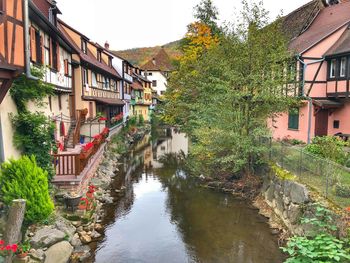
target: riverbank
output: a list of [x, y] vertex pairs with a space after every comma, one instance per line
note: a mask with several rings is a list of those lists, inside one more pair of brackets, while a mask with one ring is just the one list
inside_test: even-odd
[[[29, 241], [31, 245], [31, 249], [27, 257], [23, 259], [17, 259], [13, 262], [48, 263], [52, 263], [79, 262], [87, 262], [91, 256], [91, 252], [90, 243], [101, 238], [101, 234], [104, 230], [104, 226], [101, 224], [103, 216], [103, 205], [113, 203], [116, 199], [111, 195], [111, 191], [118, 192], [118, 196], [122, 197], [125, 193], [125, 187], [121, 186], [120, 189], [110, 189], [111, 183], [117, 175], [122, 156], [134, 143], [143, 138], [144, 135], [150, 131], [150, 127], [148, 124], [141, 127], [121, 128], [119, 131], [109, 138], [104, 150], [102, 161], [98, 167], [89, 184], [91, 186], [83, 192], [79, 193], [71, 193], [55, 190], [55, 201], [56, 209], [54, 214], [48, 219], [40, 224], [33, 225], [28, 228], [25, 234], [25, 239]], [[68, 193], [71, 196], [76, 196], [79, 203], [77, 211], [66, 206], [67, 202], [65, 200]], [[83, 198], [81, 202], [79, 198]]]

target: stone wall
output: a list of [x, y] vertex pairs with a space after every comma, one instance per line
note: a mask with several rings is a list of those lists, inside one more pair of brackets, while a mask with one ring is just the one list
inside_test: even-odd
[[305, 227], [301, 226], [300, 219], [311, 211], [311, 205], [313, 202], [311, 199], [309, 191], [305, 186], [297, 182], [290, 180], [281, 179], [272, 173], [265, 177], [262, 192], [266, 202], [280, 218], [291, 233], [295, 235], [300, 235], [305, 232]]

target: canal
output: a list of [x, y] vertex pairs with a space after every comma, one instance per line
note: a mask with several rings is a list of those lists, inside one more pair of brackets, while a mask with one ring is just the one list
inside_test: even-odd
[[123, 197], [118, 198], [118, 193], [113, 193], [118, 200], [113, 204], [105, 207], [105, 215], [103, 223], [106, 227], [103, 240], [95, 244], [95, 254], [92, 262], [102, 263], [115, 262], [134, 262], [151, 263], [164, 262], [169, 263], [200, 262], [270, 263], [276, 263], [283, 262], [283, 257], [265, 219], [261, 216], [244, 201], [235, 199], [229, 194], [220, 193], [200, 187], [196, 181], [185, 173], [181, 165], [174, 156], [180, 153], [185, 154], [189, 151], [186, 136], [171, 129], [166, 131], [156, 140], [151, 140], [148, 135], [140, 142], [134, 148], [121, 166], [120, 173], [113, 185], [113, 189], [119, 189], [125, 185], [126, 191]]

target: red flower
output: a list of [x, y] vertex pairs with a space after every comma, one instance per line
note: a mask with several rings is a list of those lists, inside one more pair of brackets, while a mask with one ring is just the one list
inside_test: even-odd
[[349, 212], [350, 212], [350, 207], [345, 208], [346, 211]]
[[88, 143], [83, 146], [83, 151], [88, 151], [95, 145], [91, 142]]
[[7, 245], [5, 248], [5, 250], [9, 251], [10, 249], [11, 251], [11, 245]]
[[101, 117], [100, 116], [99, 121], [106, 121], [108, 119], [105, 117]]
[[11, 249], [15, 254], [16, 250], [17, 252], [18, 246], [17, 244], [13, 244], [11, 247]]
[[0, 240], [0, 245], [4, 245], [5, 244], [4, 240]]

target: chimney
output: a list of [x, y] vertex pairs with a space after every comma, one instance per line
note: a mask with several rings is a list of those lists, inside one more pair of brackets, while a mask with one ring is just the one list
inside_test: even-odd
[[105, 46], [106, 49], [109, 49], [110, 45], [109, 45], [108, 41], [106, 41], [104, 46]]
[[155, 66], [156, 64], [156, 59], [154, 58], [153, 57], [152, 62]]

